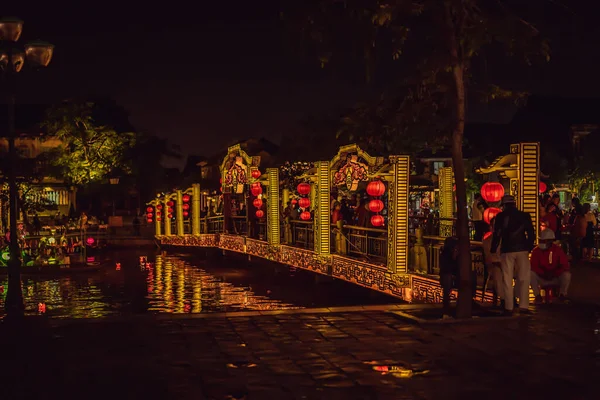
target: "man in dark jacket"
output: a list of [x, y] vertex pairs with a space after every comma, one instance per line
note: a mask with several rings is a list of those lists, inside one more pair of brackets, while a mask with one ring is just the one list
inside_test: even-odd
[[516, 287], [519, 300], [519, 307], [521, 312], [527, 312], [529, 305], [530, 268], [529, 253], [535, 245], [535, 233], [530, 215], [517, 209], [514, 196], [507, 195], [502, 198], [503, 211], [496, 216], [491, 251], [493, 255], [500, 244], [501, 256], [501, 265], [503, 274], [505, 291], [505, 313], [511, 314], [514, 307], [514, 300], [513, 279], [517, 278]]

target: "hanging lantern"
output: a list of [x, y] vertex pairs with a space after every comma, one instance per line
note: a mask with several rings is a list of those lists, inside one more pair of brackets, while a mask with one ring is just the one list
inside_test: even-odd
[[151, 213], [147, 213], [147, 218], [153, 218], [153, 214]]
[[168, 201], [167, 204], [168, 207], [172, 207], [174, 206], [174, 202], [172, 201]]
[[86, 240], [86, 244], [91, 246], [92, 245], [95, 243], [95, 239], [92, 237], [88, 237]]
[[156, 211], [156, 215], [157, 217], [161, 215], [161, 211]]
[[167, 210], [168, 213], [172, 214], [173, 212], [173, 211], [172, 207], [168, 207]]
[[254, 169], [253, 171], [252, 169], [251, 175], [254, 179], [258, 179], [261, 175], [261, 174], [260, 170], [256, 169]]
[[490, 224], [490, 222], [493, 218], [497, 217], [495, 216], [501, 212], [500, 208], [490, 207], [486, 209], [483, 214], [484, 221], [488, 224]]
[[310, 212], [306, 211], [303, 211], [300, 215], [300, 219], [306, 221], [311, 219], [311, 215]]
[[298, 202], [299, 207], [302, 208], [306, 209], [310, 207], [310, 199], [308, 198], [300, 198]]
[[260, 209], [262, 207], [263, 203], [262, 199], [258, 198], [257, 198], [253, 200], [253, 204], [255, 208]]
[[498, 182], [486, 182], [481, 189], [481, 194], [483, 198], [486, 202], [490, 202], [492, 203], [500, 201], [504, 195], [505, 191], [503, 185]]
[[297, 187], [297, 190], [300, 195], [307, 195], [309, 194], [311, 189], [310, 184], [303, 182], [304, 183], [300, 183]]
[[264, 217], [264, 213], [261, 209], [257, 210], [255, 214], [258, 219], [259, 217], [259, 219]]
[[370, 201], [368, 206], [370, 211], [375, 213], [379, 213], [380, 212], [384, 209], [384, 202], [378, 199], [375, 199]]
[[251, 185], [251, 191], [252, 195], [256, 197], [257, 196], [261, 194], [262, 194], [263, 190], [262, 191], [262, 186], [260, 183], [256, 182], [252, 184]]
[[367, 192], [370, 196], [374, 197], [378, 197], [382, 196], [385, 192], [385, 185], [382, 181], [378, 180], [375, 180], [370, 182], [367, 186]]
[[189, 216], [189, 212], [187, 211], [183, 211], [183, 217], [186, 218]]
[[[156, 206], [157, 210], [162, 210], [163, 207], [162, 204], [159, 204]], [[158, 216], [158, 213], [157, 214]]]
[[189, 210], [190, 206], [189, 204], [183, 204], [182, 207], [183, 210]]
[[149, 213], [152, 213], [154, 211], [153, 208], [154, 207], [147, 207], [146, 211]]
[[182, 197], [182, 201], [185, 203], [189, 202], [190, 200], [190, 196], [188, 194], [184, 194]]
[[294, 207], [298, 202], [296, 199], [292, 199], [291, 202], [291, 203]]
[[167, 216], [168, 219], [172, 219], [173, 217], [173, 215], [169, 213]]
[[161, 222], [162, 220], [163, 219], [159, 216], [157, 216], [156, 220], [157, 222]]
[[371, 218], [371, 224], [376, 227], [379, 227], [384, 226], [385, 222], [384, 217], [381, 215], [373, 215]]
[[[150, 218], [148, 218], [147, 221], [147, 223], [151, 223], [154, 221]], [[158, 218], [157, 221], [159, 221]]]
[[539, 193], [545, 193], [547, 189], [547, 184], [541, 181], [539, 183]]

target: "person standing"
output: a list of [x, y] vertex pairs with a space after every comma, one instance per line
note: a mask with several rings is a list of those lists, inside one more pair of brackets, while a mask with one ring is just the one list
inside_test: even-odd
[[520, 312], [528, 314], [530, 277], [531, 269], [529, 258], [529, 252], [533, 249], [535, 242], [535, 233], [530, 214], [517, 209], [514, 196], [506, 195], [502, 199], [503, 211], [498, 214], [495, 220], [491, 250], [492, 254], [496, 253], [499, 245], [501, 254], [500, 258], [504, 284], [505, 308], [505, 314], [512, 314], [514, 306], [514, 298], [513, 279], [516, 279], [516, 287], [518, 292]]
[[484, 235], [487, 230], [487, 225], [483, 218], [483, 214], [487, 206], [487, 204], [479, 192], [474, 195], [474, 201], [472, 205], [472, 220], [475, 228], [474, 241], [482, 241]]

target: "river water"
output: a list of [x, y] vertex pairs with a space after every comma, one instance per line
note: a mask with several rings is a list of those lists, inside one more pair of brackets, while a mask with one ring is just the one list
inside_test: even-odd
[[[342, 281], [326, 278], [317, 278], [313, 273], [294, 268], [257, 265], [230, 258], [209, 259], [187, 254], [156, 255], [153, 250], [135, 250], [112, 251], [107, 256], [111, 261], [98, 272], [83, 275], [59, 276], [24, 276], [22, 280], [27, 315], [46, 315], [53, 318], [98, 318], [146, 313], [187, 313], [191, 314], [229, 311], [274, 310], [352, 305], [396, 303], [400, 300]], [[7, 285], [6, 276], [0, 276], [0, 318], [3, 314]], [[146, 258], [147, 262], [140, 262], [140, 257]]]

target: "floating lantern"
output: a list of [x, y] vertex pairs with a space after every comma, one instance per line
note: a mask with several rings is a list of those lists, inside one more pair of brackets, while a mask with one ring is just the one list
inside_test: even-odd
[[190, 206], [189, 204], [183, 204], [182, 207], [183, 210], [189, 210]]
[[257, 196], [261, 194], [262, 194], [263, 190], [262, 191], [262, 186], [260, 183], [256, 182], [251, 185], [251, 191], [252, 195], [256, 197]]
[[385, 221], [383, 216], [379, 215], [373, 215], [371, 218], [371, 224], [376, 227], [379, 227], [384, 226]]
[[257, 219], [258, 217], [259, 219], [264, 217], [264, 213], [261, 209], [257, 210], [255, 216], [256, 214]]
[[307, 195], [309, 194], [311, 189], [310, 184], [303, 182], [304, 183], [300, 183], [297, 187], [297, 190], [300, 195]]
[[253, 204], [255, 208], [260, 209], [262, 207], [263, 203], [262, 199], [258, 198], [257, 198], [253, 200]]
[[254, 169], [253, 171], [252, 169], [251, 175], [254, 179], [258, 179], [262, 174], [261, 174], [260, 170], [256, 169]]
[[486, 209], [483, 214], [484, 221], [488, 224], [490, 224], [490, 222], [494, 217], [502, 211], [498, 208], [492, 207], [490, 207]]
[[311, 219], [311, 215], [310, 212], [306, 211], [303, 211], [300, 215], [300, 219], [306, 221]]
[[88, 237], [86, 240], [87, 245], [93, 245], [95, 243], [95, 239], [92, 237]]
[[384, 209], [384, 202], [378, 199], [373, 199], [375, 200], [371, 200], [368, 205], [370, 211], [375, 213], [379, 213], [380, 212]]
[[498, 182], [487, 182], [482, 186], [481, 190], [481, 194], [484, 200], [488, 202], [493, 202], [491, 203], [497, 202], [501, 200], [505, 193], [505, 189], [504, 189], [503, 185]]
[[152, 213], [154, 211], [153, 208], [154, 207], [147, 207], [146, 211], [149, 213]]
[[184, 194], [182, 197], [182, 201], [185, 203], [189, 202], [190, 200], [190, 196], [188, 194]]
[[545, 193], [547, 189], [547, 184], [541, 181], [539, 183], [539, 192], [541, 193]]
[[310, 207], [310, 199], [308, 198], [302, 198], [298, 200], [299, 207], [300, 207], [305, 209]]
[[382, 181], [378, 180], [375, 180], [370, 182], [367, 186], [367, 192], [370, 196], [374, 197], [378, 197], [382, 196], [385, 192], [385, 185]]

